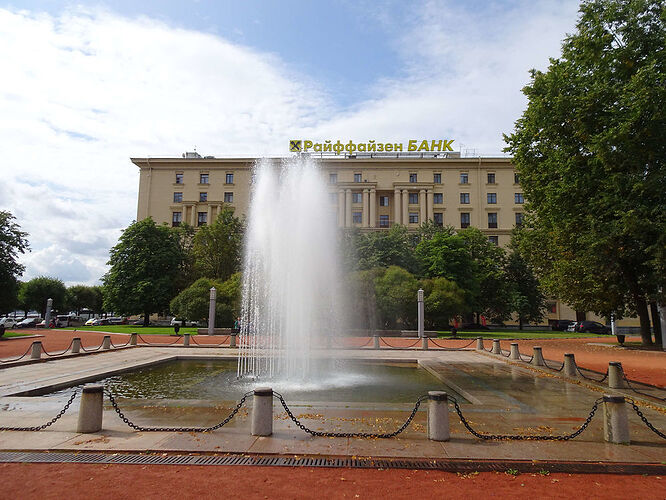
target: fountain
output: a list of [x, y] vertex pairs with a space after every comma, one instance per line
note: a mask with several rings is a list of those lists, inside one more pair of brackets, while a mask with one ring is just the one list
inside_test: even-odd
[[342, 314], [335, 214], [322, 171], [312, 159], [299, 157], [279, 162], [264, 159], [255, 165], [254, 186], [249, 214], [243, 272], [241, 325], [237, 377], [280, 380], [284, 382], [313, 383], [330, 379], [331, 361], [315, 354], [315, 349], [323, 346], [328, 339], [342, 330]]

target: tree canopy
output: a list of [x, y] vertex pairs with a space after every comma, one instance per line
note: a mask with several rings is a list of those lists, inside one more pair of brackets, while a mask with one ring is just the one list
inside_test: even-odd
[[19, 292], [19, 301], [26, 309], [26, 314], [28, 310], [36, 310], [44, 317], [46, 313], [47, 299], [52, 298], [52, 308], [59, 311], [64, 312], [66, 305], [66, 288], [63, 282], [59, 279], [51, 277], [41, 276], [21, 284]]
[[0, 284], [0, 314], [9, 312], [15, 308], [18, 304], [19, 278], [23, 273], [25, 269], [23, 265], [18, 262], [18, 255], [29, 251], [29, 245], [27, 239], [28, 234], [20, 230], [20, 226], [15, 222], [15, 218], [9, 211], [0, 211]]
[[244, 221], [235, 216], [233, 210], [227, 207], [223, 209], [216, 219], [212, 224], [200, 227], [193, 238], [192, 253], [194, 260], [194, 266], [198, 276], [225, 281], [234, 273], [240, 271], [242, 259], [242, 249], [245, 226]]

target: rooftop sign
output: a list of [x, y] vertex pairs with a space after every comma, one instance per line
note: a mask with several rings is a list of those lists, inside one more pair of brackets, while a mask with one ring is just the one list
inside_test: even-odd
[[316, 142], [309, 140], [289, 140], [289, 152], [302, 153], [313, 151], [317, 153], [332, 153], [337, 155], [342, 154], [385, 152], [400, 152], [404, 151], [415, 152], [440, 152], [453, 151], [451, 144], [455, 141], [444, 139], [442, 140], [409, 140], [406, 147], [401, 143], [384, 143], [371, 140], [367, 142], [355, 143], [350, 139], [346, 144], [340, 141], [334, 142], [330, 140], [326, 140], [322, 142]]

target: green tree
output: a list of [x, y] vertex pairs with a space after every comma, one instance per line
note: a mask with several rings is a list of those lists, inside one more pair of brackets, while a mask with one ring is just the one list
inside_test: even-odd
[[358, 269], [367, 270], [379, 267], [399, 266], [413, 273], [418, 273], [419, 265], [414, 253], [415, 244], [414, 235], [410, 234], [404, 225], [394, 225], [387, 231], [377, 231], [359, 234], [356, 240], [356, 249], [355, 253], [358, 259]]
[[198, 321], [208, 321], [210, 288], [215, 287], [217, 292], [216, 297], [216, 325], [223, 326], [232, 326], [234, 321], [240, 314], [241, 288], [241, 273], [236, 273], [223, 283], [206, 278], [200, 278], [187, 288], [178, 294], [170, 303], [170, 310], [179, 318]]
[[15, 218], [9, 211], [0, 211], [0, 284], [0, 315], [14, 310], [18, 306], [19, 278], [23, 273], [25, 269], [18, 261], [18, 255], [29, 251], [29, 245], [27, 239], [28, 234], [20, 230], [20, 226], [14, 222]]
[[178, 290], [182, 290], [194, 282], [198, 276], [195, 267], [195, 258], [193, 249], [194, 245], [195, 228], [187, 223], [184, 223], [172, 229], [177, 235], [180, 247], [182, 257], [179, 274], [176, 285]]
[[199, 228], [194, 237], [192, 251], [194, 256], [195, 268], [199, 276], [226, 281], [233, 273], [240, 271], [242, 260], [242, 249], [245, 226], [244, 221], [234, 216], [234, 211], [229, 208], [224, 208], [212, 224]]
[[541, 290], [539, 282], [532, 269], [528, 263], [518, 251], [513, 251], [508, 256], [506, 264], [506, 277], [510, 290], [511, 310], [516, 313], [519, 323], [519, 329], [522, 329], [524, 323], [539, 323], [543, 318], [544, 312], [546, 305], [546, 299]]
[[404, 328], [409, 328], [415, 326], [417, 313], [416, 303], [419, 284], [415, 276], [398, 266], [390, 266], [375, 282], [376, 301], [381, 320], [385, 327], [393, 328], [400, 324]]
[[505, 137], [515, 162], [527, 200], [528, 224], [532, 229], [522, 237], [521, 244], [549, 293], [566, 301], [578, 309], [591, 310], [599, 314], [639, 314], [643, 344], [652, 344], [646, 301], [652, 298], [664, 301], [658, 291], [666, 288], [666, 174], [666, 39], [666, 8], [662, 2], [654, 0], [595, 0], [582, 2], [576, 32], [564, 41], [560, 59], [552, 59], [547, 72], [532, 71], [532, 82], [522, 90], [528, 98], [528, 107], [516, 124], [514, 133]]
[[44, 317], [46, 312], [47, 299], [52, 298], [52, 309], [57, 310], [64, 311], [66, 304], [66, 287], [60, 279], [44, 276], [40, 276], [22, 284], [19, 293], [19, 300], [27, 309], [39, 311]]
[[80, 314], [81, 310], [86, 308], [94, 311], [98, 301], [98, 291], [96, 287], [81, 285], [75, 285], [67, 288], [65, 301], [69, 309], [76, 311], [77, 315]]
[[143, 314], [145, 327], [149, 324], [150, 313], [164, 311], [168, 309], [170, 299], [175, 295], [182, 257], [181, 249], [177, 234], [168, 227], [156, 225], [151, 217], [140, 221], [134, 222], [123, 231], [118, 243], [111, 249], [108, 263], [111, 267], [103, 277], [104, 289], [104, 308], [124, 315]]
[[349, 273], [346, 277], [347, 302], [346, 306], [352, 327], [368, 330], [373, 330], [382, 325], [381, 324], [377, 308], [377, 300], [375, 288], [375, 282], [386, 273], [386, 268], [380, 267], [369, 270], [365, 270]]
[[431, 328], [444, 329], [448, 327], [450, 318], [469, 313], [470, 311], [465, 298], [465, 292], [454, 282], [442, 277], [433, 278], [425, 280], [423, 284], [424, 296], [425, 321]]

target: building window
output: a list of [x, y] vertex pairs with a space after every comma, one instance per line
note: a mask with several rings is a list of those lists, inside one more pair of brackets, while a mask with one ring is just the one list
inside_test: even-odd
[[488, 228], [497, 228], [498, 226], [498, 220], [497, 213], [490, 212], [489, 214], [488, 212]]
[[207, 193], [205, 192], [200, 192], [199, 202], [207, 202]]
[[198, 212], [198, 226], [203, 226], [207, 224], [207, 212]]
[[433, 179], [433, 183], [437, 184], [441, 184], [441, 173], [434, 173]]
[[434, 204], [443, 204], [443, 194], [441, 193], [434, 193]]
[[409, 182], [412, 183], [416, 183], [417, 181], [417, 174], [415, 173], [410, 173], [409, 176]]
[[178, 184], [183, 184], [183, 173], [176, 173], [175, 176], [175, 183]]
[[418, 213], [409, 213], [409, 223], [412, 224], [418, 224]]
[[183, 201], [183, 193], [181, 192], [174, 192], [173, 195], [173, 201], [178, 203]]
[[519, 184], [519, 175], [518, 173], [514, 173], [514, 184]]
[[554, 314], [558, 313], [557, 312], [557, 304], [553, 302], [549, 302], [546, 304], [547, 310], [548, 308], [549, 313]]
[[470, 204], [470, 194], [468, 193], [460, 193], [460, 203], [463, 204]]
[[516, 226], [522, 226], [524, 218], [524, 213], [520, 212], [519, 212], [515, 214], [515, 220]]
[[332, 184], [336, 184], [337, 182], [337, 173], [329, 173], [329, 183]]
[[224, 195], [224, 202], [227, 203], [233, 203], [233, 192], [225, 192]]
[[419, 202], [418, 197], [418, 193], [409, 193], [408, 198], [408, 203], [411, 204], [418, 204]]
[[388, 207], [389, 205], [389, 196], [380, 196], [379, 199], [379, 206]]
[[362, 203], [362, 193], [352, 193], [352, 203]]
[[352, 222], [356, 224], [361, 224], [362, 222], [362, 212], [352, 212]]
[[435, 212], [433, 221], [436, 226], [443, 226], [443, 213], [439, 213]]
[[496, 174], [494, 173], [488, 173], [487, 176], [487, 183], [490, 184], [495, 184], [496, 182]]
[[516, 204], [523, 204], [524, 202], [524, 200], [523, 193], [515, 193], [514, 196], [514, 200]]
[[496, 204], [497, 202], [497, 194], [495, 193], [487, 193], [487, 203], [490, 204]]
[[387, 215], [380, 215], [379, 218], [379, 227], [384, 228], [388, 228], [389, 226], [389, 216]]
[[362, 182], [362, 174], [360, 173], [354, 173], [354, 181], [355, 183], [359, 183]]
[[464, 212], [460, 214], [461, 226], [461, 228], [466, 228], [470, 226], [470, 213], [466, 213]]
[[209, 174], [205, 173], [207, 174], [200, 174], [200, 184], [208, 184], [209, 182]]
[[226, 174], [225, 183], [228, 184], [234, 184], [234, 174], [232, 173], [228, 173]]
[[177, 227], [181, 225], [182, 221], [182, 212], [172, 212], [172, 227]]
[[498, 236], [489, 236], [488, 238], [489, 242], [490, 242], [497, 246], [499, 245]]
[[468, 184], [469, 182], [469, 178], [468, 173], [460, 173], [460, 184]]

